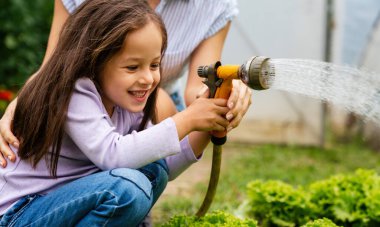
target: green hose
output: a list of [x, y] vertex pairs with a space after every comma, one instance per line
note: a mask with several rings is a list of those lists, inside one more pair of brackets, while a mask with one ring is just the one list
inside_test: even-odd
[[204, 216], [207, 212], [210, 207], [216, 192], [217, 187], [220, 174], [221, 163], [222, 155], [222, 147], [221, 145], [213, 145], [213, 150], [212, 165], [209, 183], [206, 195], [201, 206], [195, 215], [199, 218]]

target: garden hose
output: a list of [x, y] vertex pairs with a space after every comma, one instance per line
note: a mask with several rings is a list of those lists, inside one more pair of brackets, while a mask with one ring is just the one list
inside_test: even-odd
[[214, 145], [213, 147], [212, 166], [211, 171], [210, 178], [206, 195], [201, 206], [195, 215], [199, 218], [204, 216], [207, 212], [210, 207], [216, 192], [217, 187], [219, 179], [220, 173], [222, 154], [222, 145]]
[[[221, 98], [228, 99], [232, 89], [232, 79], [240, 79], [249, 87], [256, 90], [261, 90], [268, 89], [271, 85], [274, 79], [275, 75], [274, 67], [269, 58], [260, 56], [255, 56], [242, 65], [224, 65], [223, 67], [219, 61], [214, 64], [207, 66], [200, 66], [198, 69], [198, 76], [205, 78], [204, 83], [209, 87], [210, 93], [209, 98]], [[227, 138], [226, 136], [227, 132], [226, 131], [212, 131], [212, 135], [211, 140], [213, 144], [213, 152], [211, 173], [207, 191], [204, 199], [200, 208], [195, 215], [199, 218], [203, 217], [207, 212], [211, 205], [217, 189], [220, 173], [222, 154], [222, 145], [226, 142]]]

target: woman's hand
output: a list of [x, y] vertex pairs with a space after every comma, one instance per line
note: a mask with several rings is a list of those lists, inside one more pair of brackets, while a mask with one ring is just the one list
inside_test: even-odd
[[16, 108], [17, 100], [18, 99], [14, 99], [8, 106], [3, 116], [0, 121], [0, 164], [3, 168], [6, 167], [7, 163], [6, 158], [13, 162], [16, 160], [16, 156], [9, 146], [11, 143], [14, 147], [18, 148], [19, 144], [18, 140], [14, 135], [11, 130], [11, 126], [15, 108]]
[[239, 125], [243, 117], [248, 110], [249, 107], [251, 103], [251, 99], [252, 93], [251, 89], [247, 86], [240, 80], [233, 80], [233, 88], [232, 90], [229, 98], [227, 104], [230, 110], [227, 114], [226, 117], [230, 122], [227, 128], [228, 132]]

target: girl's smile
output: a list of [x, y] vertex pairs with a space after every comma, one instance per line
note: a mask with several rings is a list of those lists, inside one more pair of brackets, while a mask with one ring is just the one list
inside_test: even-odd
[[149, 91], [150, 90], [139, 90], [137, 91], [128, 91], [129, 94], [133, 96], [136, 100], [136, 101], [141, 102], [145, 102], [148, 97]]

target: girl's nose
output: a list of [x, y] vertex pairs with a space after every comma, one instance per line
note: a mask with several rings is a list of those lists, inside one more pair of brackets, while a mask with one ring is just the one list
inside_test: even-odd
[[144, 73], [143, 71], [139, 81], [142, 84], [149, 84], [149, 85], [153, 83], [154, 81], [154, 79], [153, 72], [149, 70], [145, 70]]

